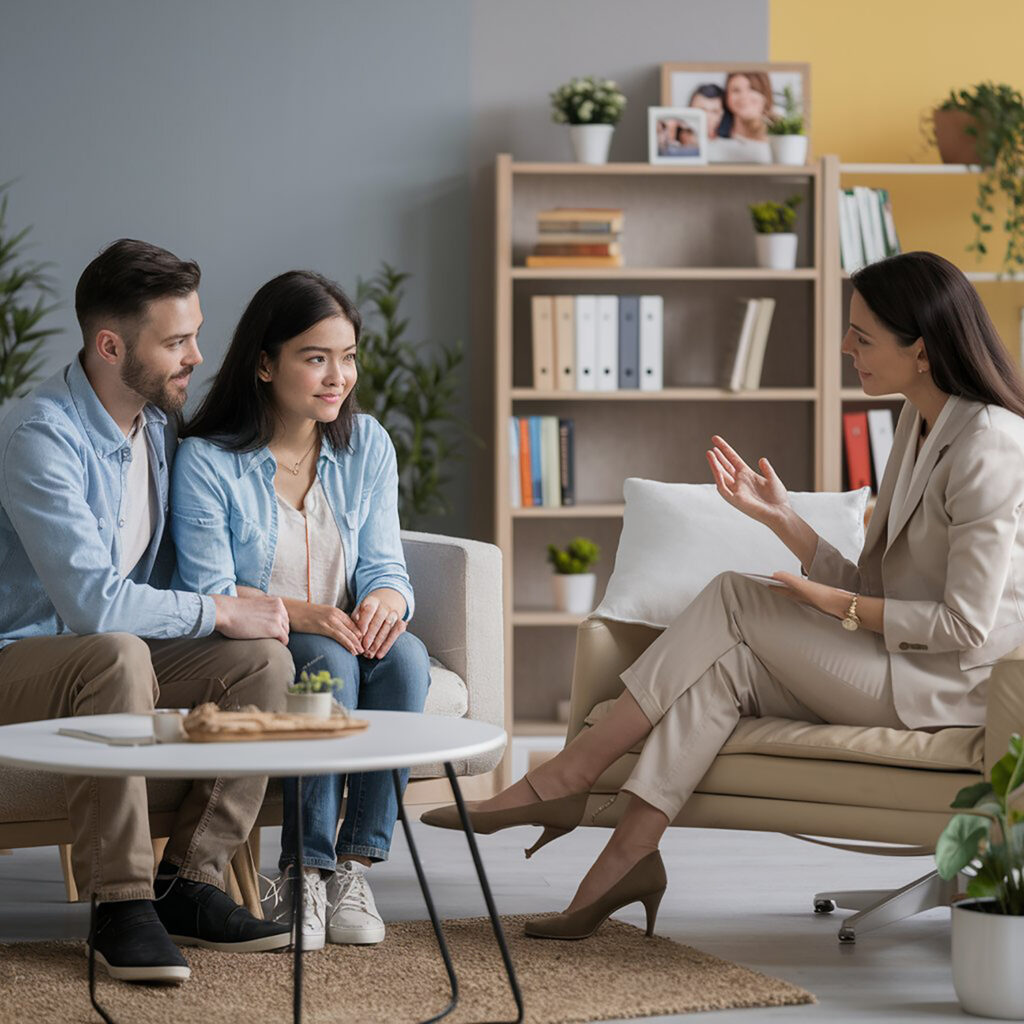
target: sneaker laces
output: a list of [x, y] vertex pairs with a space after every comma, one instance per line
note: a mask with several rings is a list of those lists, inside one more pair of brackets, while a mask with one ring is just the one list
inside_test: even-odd
[[338, 869], [336, 873], [339, 880], [339, 886], [336, 898], [331, 904], [331, 910], [332, 916], [338, 909], [355, 909], [368, 913], [375, 912], [371, 909], [372, 895], [364, 874], [360, 872], [346, 869]]
[[[289, 912], [292, 906], [292, 895], [290, 888], [295, 879], [294, 871], [290, 868], [273, 880], [257, 872], [257, 878], [267, 886], [262, 902], [272, 901], [272, 907], [275, 911], [287, 899]], [[303, 920], [309, 922], [310, 916], [318, 913], [322, 919], [326, 910], [326, 895], [323, 886], [315, 884], [316, 880], [312, 875], [306, 875], [304, 869], [303, 888]]]

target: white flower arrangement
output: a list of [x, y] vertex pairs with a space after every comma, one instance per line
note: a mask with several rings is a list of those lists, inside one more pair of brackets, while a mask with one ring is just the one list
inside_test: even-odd
[[552, 117], [555, 122], [565, 124], [618, 124], [626, 105], [626, 98], [614, 81], [587, 76], [575, 78], [561, 86], [550, 94], [552, 105]]

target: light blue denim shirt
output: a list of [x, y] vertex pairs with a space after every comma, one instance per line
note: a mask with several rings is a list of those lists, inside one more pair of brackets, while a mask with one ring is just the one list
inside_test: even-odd
[[[274, 478], [278, 464], [267, 447], [240, 453], [224, 448], [209, 440], [191, 437], [181, 443], [173, 470], [171, 524], [177, 555], [177, 583], [205, 594], [236, 594], [236, 584], [268, 591], [278, 538], [278, 515]], [[407, 602], [406, 620], [413, 615], [413, 595], [400, 538], [397, 462], [390, 436], [374, 418], [361, 414], [355, 416], [349, 452], [339, 452], [324, 443], [317, 464], [317, 473], [340, 533], [345, 559], [348, 589], [358, 605], [369, 592], [386, 587], [401, 593]]]
[[205, 636], [215, 628], [215, 608], [211, 598], [167, 589], [173, 570], [173, 547], [165, 531], [170, 466], [176, 443], [175, 433], [162, 412], [150, 404], [143, 411], [152, 486], [158, 498], [155, 531], [147, 549], [127, 579], [120, 574], [121, 529], [126, 511], [126, 475], [131, 459], [131, 444], [100, 402], [77, 358], [4, 413], [0, 425], [0, 647], [26, 637], [124, 632], [151, 639]]

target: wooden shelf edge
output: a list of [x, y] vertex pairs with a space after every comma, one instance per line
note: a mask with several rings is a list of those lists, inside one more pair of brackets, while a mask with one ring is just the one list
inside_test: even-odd
[[844, 388], [840, 390], [840, 398], [844, 401], [862, 401], [866, 402], [877, 401], [900, 401], [904, 400], [903, 394], [891, 394], [876, 396], [872, 396], [866, 395], [860, 388]]
[[664, 388], [658, 391], [643, 391], [636, 389], [625, 389], [605, 392], [540, 390], [528, 388], [512, 388], [510, 393], [512, 401], [669, 401], [816, 401], [819, 397], [814, 388], [772, 389], [763, 389], [735, 392], [725, 389], [708, 387], [704, 388]]
[[840, 163], [838, 171], [842, 174], [861, 174], [952, 175], [975, 174], [982, 172], [980, 165], [958, 164], [873, 163]]
[[762, 268], [732, 267], [608, 267], [592, 268], [550, 267], [532, 268], [517, 265], [509, 268], [512, 280], [604, 280], [619, 281], [638, 280], [725, 281], [816, 281], [819, 276], [818, 268], [806, 267], [791, 270], [775, 270]]
[[509, 510], [513, 518], [527, 519], [560, 518], [620, 518], [624, 515], [625, 504], [601, 503], [584, 504], [554, 507], [514, 507]]
[[556, 175], [595, 176], [639, 175], [700, 176], [717, 176], [728, 177], [751, 176], [816, 178], [820, 173], [820, 165], [816, 163], [799, 165], [720, 163], [677, 165], [653, 164], [639, 161], [610, 163], [593, 165], [570, 162], [512, 161], [511, 166], [512, 173], [522, 175]]

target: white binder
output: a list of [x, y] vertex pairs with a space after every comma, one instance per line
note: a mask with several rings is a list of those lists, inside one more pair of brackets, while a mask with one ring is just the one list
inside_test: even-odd
[[576, 295], [575, 300], [575, 345], [576, 387], [578, 391], [597, 391], [597, 340], [596, 325], [597, 297], [592, 295]]
[[597, 301], [597, 391], [614, 391], [618, 389], [618, 360], [619, 354], [618, 321], [619, 313], [617, 296], [598, 296]]
[[641, 390], [654, 391], [663, 389], [663, 297], [659, 295], [640, 296], [639, 307], [639, 384]]

